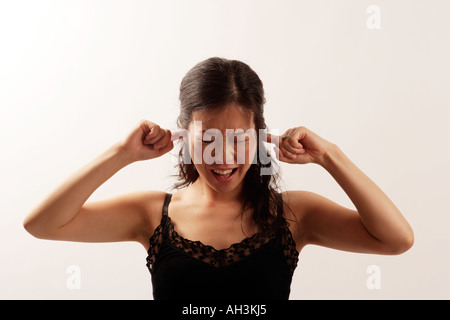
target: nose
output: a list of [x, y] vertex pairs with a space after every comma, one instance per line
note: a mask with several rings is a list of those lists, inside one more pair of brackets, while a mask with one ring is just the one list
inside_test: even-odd
[[218, 147], [214, 148], [211, 154], [214, 159], [214, 163], [219, 164], [233, 164], [237, 163], [236, 158], [235, 146], [233, 141], [228, 141], [224, 139], [223, 143], [222, 144], [222, 148]]

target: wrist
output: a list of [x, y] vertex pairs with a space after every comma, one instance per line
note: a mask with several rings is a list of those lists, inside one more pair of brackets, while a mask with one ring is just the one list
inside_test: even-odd
[[342, 152], [338, 146], [330, 142], [326, 150], [326, 151], [317, 162], [317, 163], [328, 171], [335, 165], [342, 153]]
[[106, 151], [107, 154], [113, 158], [114, 158], [115, 162], [119, 168], [122, 168], [136, 161], [130, 156], [130, 154], [122, 143], [117, 143], [113, 145]]

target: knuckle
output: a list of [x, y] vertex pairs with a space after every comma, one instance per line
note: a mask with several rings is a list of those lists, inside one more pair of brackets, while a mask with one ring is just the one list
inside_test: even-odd
[[147, 126], [151, 127], [153, 124], [153, 123], [145, 119], [141, 119], [138, 124], [140, 126]]
[[157, 125], [155, 125], [151, 127], [151, 133], [155, 135], [158, 135], [160, 132], [160, 127]]
[[171, 133], [170, 130], [166, 129], [162, 129], [162, 130], [164, 134], [165, 139], [166, 137], [170, 137]]

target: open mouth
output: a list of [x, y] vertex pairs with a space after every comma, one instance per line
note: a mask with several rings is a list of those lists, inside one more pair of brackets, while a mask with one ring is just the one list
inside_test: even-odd
[[211, 171], [216, 178], [221, 181], [228, 181], [232, 179], [234, 175], [237, 170], [237, 168], [232, 168], [234, 169], [220, 170], [211, 170]]

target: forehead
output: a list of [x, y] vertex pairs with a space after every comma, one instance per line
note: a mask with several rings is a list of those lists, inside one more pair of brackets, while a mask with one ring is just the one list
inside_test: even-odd
[[236, 104], [232, 104], [226, 105], [224, 107], [213, 110], [197, 111], [193, 113], [193, 121], [201, 121], [203, 130], [212, 129], [212, 128], [221, 130], [230, 129], [247, 129], [254, 128], [253, 116], [252, 113]]

